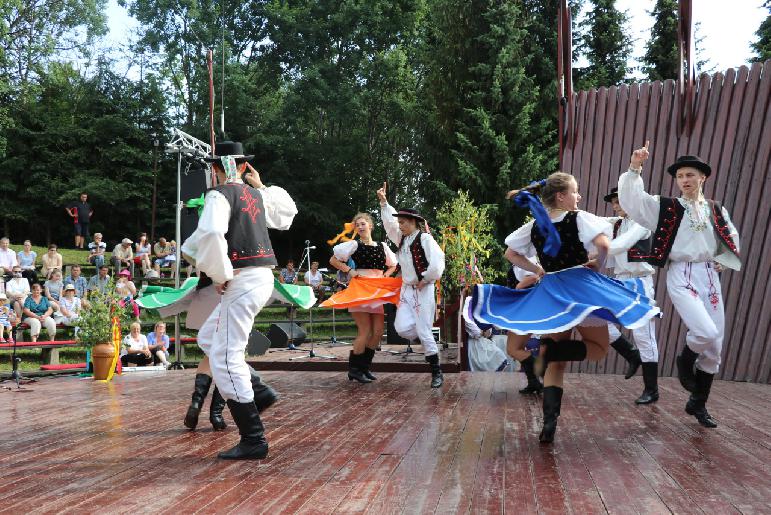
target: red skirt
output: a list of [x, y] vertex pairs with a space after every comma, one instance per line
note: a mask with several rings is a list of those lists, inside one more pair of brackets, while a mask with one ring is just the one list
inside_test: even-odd
[[398, 305], [399, 301], [402, 279], [390, 277], [378, 278], [354, 277], [350, 282], [347, 288], [333, 295], [320, 305], [324, 307], [338, 309], [364, 307], [374, 308], [387, 303]]

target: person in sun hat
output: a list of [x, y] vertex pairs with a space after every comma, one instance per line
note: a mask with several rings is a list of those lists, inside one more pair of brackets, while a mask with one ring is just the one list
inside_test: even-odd
[[414, 209], [406, 208], [394, 209], [388, 202], [386, 196], [387, 183], [376, 192], [381, 208], [381, 216], [388, 238], [398, 246], [397, 259], [401, 269], [402, 279], [401, 293], [394, 324], [395, 329], [399, 335], [407, 339], [420, 341], [432, 374], [431, 388], [439, 388], [444, 383], [439, 361], [438, 348], [432, 330], [436, 314], [435, 284], [442, 276], [445, 266], [445, 255], [433, 237], [427, 231], [426, 219]]
[[653, 196], [646, 192], [641, 175], [643, 165], [649, 156], [648, 141], [645, 146], [634, 151], [631, 157], [629, 170], [620, 176], [618, 190], [620, 205], [631, 219], [653, 232], [653, 243], [649, 252], [640, 253], [639, 257], [656, 266], [667, 267], [667, 291], [674, 307], [688, 328], [684, 350], [677, 358], [678, 376], [682, 386], [691, 393], [684, 410], [696, 418], [701, 426], [715, 428], [718, 424], [706, 409], [714, 376], [719, 371], [724, 333], [724, 308], [719, 273], [725, 267], [738, 271], [741, 267], [739, 255], [739, 235], [725, 207], [715, 201], [704, 199], [703, 186], [712, 173], [711, 166], [696, 155], [682, 155], [666, 171], [674, 178], [682, 196], [675, 198]]
[[241, 142], [223, 141], [215, 145], [213, 156], [206, 158], [215, 170], [219, 184], [207, 192], [203, 209], [195, 232], [183, 243], [182, 250], [186, 258], [213, 281], [214, 288], [222, 295], [221, 301], [203, 324], [198, 334], [198, 343], [208, 358], [214, 382], [229, 408], [241, 436], [240, 442], [231, 449], [218, 455], [224, 459], [261, 459], [268, 455], [268, 445], [255, 399], [249, 369], [245, 360], [245, 350], [255, 317], [272, 296], [274, 281], [272, 269], [278, 264], [268, 233], [268, 228], [288, 230], [297, 212], [295, 203], [284, 189], [276, 186], [265, 187], [259, 174], [248, 162], [253, 156], [245, 155]]

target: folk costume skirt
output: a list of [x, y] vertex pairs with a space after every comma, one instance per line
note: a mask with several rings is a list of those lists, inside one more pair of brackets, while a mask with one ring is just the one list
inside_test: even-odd
[[536, 286], [525, 290], [512, 289], [497, 285], [482, 284], [475, 286], [470, 311], [463, 315], [473, 317], [474, 322], [481, 327], [496, 326], [520, 334], [551, 334], [561, 332], [582, 324], [593, 325], [604, 321], [619, 324], [629, 329], [641, 327], [660, 312], [653, 300], [646, 297], [643, 289], [635, 289], [634, 279], [628, 285], [621, 281], [607, 277], [582, 266], [551, 273], [547, 273]]
[[387, 303], [398, 305], [402, 283], [402, 278], [384, 277], [369, 278], [365, 277], [354, 277], [350, 282], [347, 288], [333, 295], [321, 304], [321, 306], [336, 309], [342, 309], [346, 308], [353, 312], [383, 313], [383, 305]]

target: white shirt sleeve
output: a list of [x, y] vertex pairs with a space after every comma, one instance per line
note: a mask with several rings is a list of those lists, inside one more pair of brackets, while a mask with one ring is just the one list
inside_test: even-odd
[[386, 242], [382, 243], [384, 249], [386, 261], [386, 266], [390, 268], [390, 267], [394, 267], [398, 264], [398, 260], [395, 253], [392, 251]]
[[357, 250], [358, 246], [358, 240], [350, 240], [352, 241], [343, 242], [338, 244], [333, 247], [333, 254], [335, 258], [344, 263], [348, 261], [352, 254]]
[[604, 219], [586, 211], [578, 211], [577, 218], [577, 223], [579, 234], [579, 238], [586, 249], [594, 247], [593, 241], [599, 234], [605, 234], [609, 239], [612, 238], [613, 226]]
[[295, 203], [286, 190], [277, 186], [270, 186], [259, 190], [262, 196], [263, 202], [265, 208], [266, 222], [267, 227], [271, 229], [286, 230], [290, 228], [294, 218], [298, 211]]
[[437, 243], [432, 236], [426, 233], [422, 235], [420, 243], [423, 248], [429, 264], [428, 268], [423, 275], [423, 281], [428, 282], [433, 282], [439, 280], [444, 272], [445, 264], [445, 255]]
[[535, 248], [532, 244], [531, 237], [531, 232], [533, 227], [534, 221], [530, 221], [522, 226], [506, 237], [505, 242], [506, 246], [518, 254], [528, 257], [533, 257], [536, 253]]
[[660, 207], [660, 202], [658, 198], [647, 193], [644, 189], [644, 183], [639, 173], [629, 170], [621, 175], [619, 179], [618, 189], [619, 201], [622, 208], [633, 221], [654, 232], [658, 224], [658, 220]]
[[737, 250], [740, 250], [739, 234], [730, 217], [728, 212], [725, 207], [722, 207], [722, 215], [726, 221], [730, 231], [731, 236], [736, 246]]
[[227, 242], [224, 237], [227, 232], [230, 215], [230, 206], [226, 198], [217, 191], [213, 190], [207, 193], [203, 210], [196, 230], [184, 243], [181, 250], [186, 255], [193, 259], [198, 270], [210, 277], [214, 283], [221, 284], [233, 279], [233, 267], [227, 256]]
[[389, 204], [381, 207], [381, 218], [388, 237], [394, 244], [398, 245], [402, 237], [402, 235], [398, 223], [397, 218], [392, 216], [398, 212]]
[[609, 253], [611, 255], [615, 255], [624, 253], [634, 246], [637, 242], [650, 236], [651, 231], [634, 222], [631, 222], [631, 227], [627, 231], [613, 239], [610, 244]]

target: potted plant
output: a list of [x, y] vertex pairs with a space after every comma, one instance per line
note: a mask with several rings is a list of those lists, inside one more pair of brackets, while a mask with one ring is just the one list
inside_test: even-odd
[[116, 356], [117, 350], [113, 342], [113, 317], [117, 316], [122, 328], [129, 320], [126, 310], [118, 305], [118, 298], [115, 292], [114, 284], [111, 279], [105, 288], [105, 293], [101, 293], [97, 290], [91, 291], [89, 295], [89, 302], [88, 307], [83, 308], [77, 323], [77, 341], [90, 348], [94, 369], [93, 373], [94, 379], [101, 380], [107, 379]]

